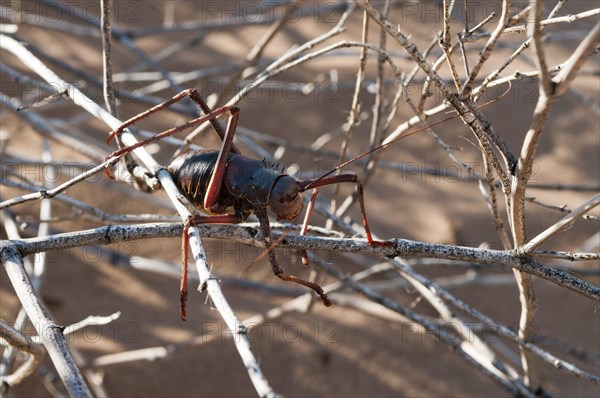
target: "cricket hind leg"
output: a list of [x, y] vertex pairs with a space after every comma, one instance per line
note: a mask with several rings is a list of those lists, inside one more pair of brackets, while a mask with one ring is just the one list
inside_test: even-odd
[[203, 203], [204, 208], [209, 209], [216, 203], [218, 202], [220, 192], [224, 182], [227, 164], [233, 145], [233, 139], [236, 131], [239, 115], [239, 108], [235, 107], [229, 108], [230, 117], [228, 121], [227, 129], [225, 134], [222, 138], [222, 144], [206, 191]]
[[[209, 114], [213, 112], [206, 102], [198, 92], [197, 90], [193, 90], [190, 94], [190, 98], [196, 103], [205, 114]], [[223, 129], [220, 123], [212, 118], [210, 122], [214, 130], [223, 142], [226, 140], [226, 133]], [[234, 145], [236, 144], [231, 143], [229, 149], [232, 153], [241, 154], [240, 150]]]
[[235, 215], [219, 215], [199, 216], [201, 215], [188, 218], [184, 225], [182, 236], [182, 273], [180, 287], [180, 319], [185, 322], [186, 318], [186, 307], [188, 292], [188, 260], [189, 238], [189, 228], [196, 225], [205, 224], [235, 224], [243, 221], [241, 218]]
[[325, 306], [331, 306], [331, 301], [329, 300], [322, 287], [317, 284], [300, 278], [294, 275], [285, 274], [282, 268], [280, 267], [272, 245], [273, 241], [270, 229], [270, 225], [267, 214], [266, 209], [258, 209], [255, 213], [259, 220], [262, 235], [266, 245], [273, 272], [277, 277], [283, 280], [300, 284], [314, 290], [320, 297], [322, 299]]
[[[123, 148], [113, 152], [105, 158], [105, 161], [111, 158], [123, 155], [136, 149], [157, 141], [163, 138], [168, 137], [186, 129], [194, 127], [208, 121], [218, 123], [213, 119], [225, 113], [229, 113], [232, 119], [239, 111], [238, 107], [231, 106], [224, 106], [213, 111], [209, 114], [193, 119], [176, 127], [167, 130], [157, 134], [145, 140], [140, 141], [135, 144]], [[109, 137], [109, 141], [122, 132], [127, 127], [151, 114], [163, 109], [175, 102], [180, 100], [191, 92], [196, 92], [196, 90], [186, 90], [171, 99], [148, 110], [128, 120], [112, 132]], [[107, 176], [112, 177], [107, 167]]]
[[[213, 111], [199, 93], [197, 89], [187, 89], [172, 97], [172, 98], [149, 109], [131, 118], [126, 121], [116, 129], [111, 132], [107, 140], [107, 144], [111, 142], [113, 138], [119, 136], [126, 128], [147, 117], [154, 113], [158, 112], [187, 97], [191, 98], [195, 102], [205, 115], [213, 114]], [[207, 119], [221, 140], [225, 140], [226, 134], [219, 122], [214, 118]], [[231, 144], [231, 151], [235, 153], [241, 153], [235, 145]]]
[[188, 96], [191, 96], [193, 92], [197, 92], [197, 89], [187, 89], [177, 94], [170, 99], [159, 104], [129, 119], [124, 122], [118, 127], [112, 131], [107, 139], [107, 144], [109, 144], [114, 138], [118, 136], [128, 127], [134, 124], [139, 121], [148, 117], [152, 114], [160, 111], [179, 101]]

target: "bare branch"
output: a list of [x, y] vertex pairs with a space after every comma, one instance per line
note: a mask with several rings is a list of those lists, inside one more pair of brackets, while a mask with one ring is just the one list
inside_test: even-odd
[[568, 228], [582, 215], [600, 204], [600, 194], [598, 194], [575, 209], [562, 219], [538, 235], [520, 248], [517, 250], [525, 254], [530, 253], [537, 248], [544, 242], [558, 233]]
[[[573, 14], [561, 17], [551, 17], [545, 20], [540, 20], [540, 26], [546, 26], [554, 24], [563, 23], [571, 23], [587, 18], [596, 16], [600, 14], [600, 8], [585, 11], [577, 14]], [[515, 26], [505, 30], [505, 34], [508, 33], [521, 33], [526, 31], [527, 27], [525, 26]]]
[[[175, 221], [179, 217], [169, 216], [164, 216], [157, 214], [112, 214], [73, 198], [66, 195], [56, 193], [52, 198], [75, 208], [75, 217], [79, 218], [82, 216], [107, 223], [116, 222], [126, 222], [165, 221]], [[32, 201], [50, 199], [44, 194], [51, 190], [39, 186], [7, 180], [0, 179], [0, 185], [3, 185], [37, 192], [13, 198], [0, 203], [0, 207], [4, 208]], [[51, 217], [42, 220], [52, 221]]]
[[479, 59], [471, 71], [462, 91], [463, 95], [468, 95], [472, 90], [475, 79], [478, 75], [483, 65], [490, 56], [494, 49], [498, 40], [502, 34], [504, 30], [509, 17], [509, 0], [502, 0], [502, 12], [496, 28], [492, 33], [484, 48], [480, 53]]
[[540, 72], [540, 85], [539, 83], [540, 91], [544, 92], [546, 96], [551, 95], [551, 82], [548, 70], [546, 58], [542, 44], [542, 34], [541, 23], [543, 7], [543, 0], [530, 0], [530, 3], [533, 8], [533, 23], [528, 24], [527, 28], [528, 32], [528, 36], [532, 39], [532, 47], [536, 57], [536, 62], [538, 69]]
[[112, 59], [111, 34], [111, 30], [110, 15], [112, 6], [111, 4], [111, 0], [101, 0], [101, 15], [103, 58], [103, 77], [104, 81], [103, 88], [104, 99], [108, 110], [113, 116], [118, 117], [117, 112], [115, 95], [113, 86]]
[[559, 96], [564, 94], [588, 57], [593, 47], [598, 45], [600, 38], [600, 21], [587, 35], [564, 65], [560, 72], [552, 79], [552, 83], [556, 84], [555, 95]]
[[[301, 248], [309, 250], [324, 250], [385, 256], [441, 258], [454, 261], [465, 261], [498, 266], [502, 268], [513, 268], [542, 278], [596, 300], [600, 300], [600, 288], [558, 270], [521, 256], [515, 250], [505, 251], [418, 242], [402, 239], [389, 240], [394, 244], [378, 247], [372, 247], [363, 239], [346, 239], [323, 237], [316, 237], [286, 234], [286, 239], [278, 244], [282, 247]], [[169, 236], [180, 236], [182, 229], [182, 224], [157, 223], [125, 226], [110, 226], [74, 233], [58, 234], [45, 238], [26, 239], [14, 242], [24, 256], [36, 252], [96, 244], [110, 244], [118, 242]], [[254, 224], [222, 225], [197, 225], [202, 236], [231, 240], [257, 247], [265, 247]], [[281, 234], [273, 231], [274, 240], [280, 239]]]
[[459, 114], [464, 123], [467, 124], [478, 138], [483, 149], [490, 160], [504, 185], [507, 192], [510, 188], [507, 173], [500, 165], [492, 148], [490, 140], [495, 143], [503, 156], [507, 168], [509, 172], [513, 170], [516, 161], [508, 147], [493, 129], [491, 125], [476, 108], [473, 104], [463, 102], [456, 95], [452, 94], [443, 80], [425, 60], [415, 45], [388, 20], [378, 11], [372, 7], [370, 3], [363, 0], [357, 0], [357, 3], [404, 48], [413, 59], [416, 64], [420, 67], [435, 84], [437, 88], [441, 91], [447, 101], [450, 102]]
[[19, 384], [30, 375], [33, 373], [42, 359], [45, 353], [41, 346], [32, 341], [28, 336], [22, 333], [0, 318], [0, 343], [7, 344], [7, 346], [29, 354], [27, 360], [23, 362], [19, 368], [11, 374], [6, 376], [0, 376], [0, 385], [4, 386], [5, 384], [11, 387]]
[[[31, 186], [25, 186], [25, 189], [37, 190], [38, 192], [21, 196], [0, 202], [0, 210], [16, 205], [41, 199], [50, 199], [55, 197], [74, 185], [87, 179], [115, 164], [119, 161], [119, 158], [112, 158], [64, 183], [57, 187], [49, 190], [36, 188]], [[11, 184], [7, 181], [4, 181], [8, 184]]]
[[68, 344], [63, 333], [63, 328], [53, 321], [43, 304], [24, 269], [22, 257], [14, 245], [5, 241], [0, 243], [0, 260], [4, 267], [23, 306], [37, 331], [57, 370], [63, 382], [72, 396], [81, 397], [88, 397], [92, 396], [76, 364], [69, 351]]
[[[441, 35], [440, 44], [442, 48], [454, 82], [457, 92], [461, 91], [461, 85], [459, 76], [454, 63], [451, 57], [451, 48], [452, 48], [450, 32], [450, 15], [454, 6], [455, 2], [448, 0], [444, 0], [443, 5], [443, 19], [444, 23], [443, 30]], [[466, 57], [465, 59], [465, 66], [466, 64]], [[386, 15], [383, 16], [387, 17]]]

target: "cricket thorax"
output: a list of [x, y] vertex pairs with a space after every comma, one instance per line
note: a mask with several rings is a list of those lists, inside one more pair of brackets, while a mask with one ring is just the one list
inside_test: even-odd
[[242, 155], [235, 154], [230, 156], [227, 166], [224, 184], [232, 195], [245, 200], [255, 207], [263, 207], [268, 205], [271, 195], [272, 190], [278, 178], [285, 175], [277, 163], [272, 163], [261, 160], [252, 159]]

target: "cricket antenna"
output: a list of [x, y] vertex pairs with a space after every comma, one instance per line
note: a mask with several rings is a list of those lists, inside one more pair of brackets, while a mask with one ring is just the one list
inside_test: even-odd
[[402, 139], [423, 131], [430, 128], [448, 121], [457, 117], [457, 115], [453, 115], [455, 116], [448, 117], [440, 121], [410, 132], [406, 132], [401, 134], [397, 137], [390, 141], [382, 144], [351, 159], [337, 166], [311, 183], [305, 187], [305, 190], [311, 189], [309, 188], [324, 178], [330, 175], [348, 165], [368, 155], [377, 151], [385, 148], [398, 141]]
[[[385, 148], [398, 141], [423, 131], [440, 124], [442, 124], [459, 116], [456, 114], [435, 123], [427, 125], [419, 129], [409, 132], [402, 133], [397, 137], [365, 152], [341, 164], [336, 167], [304, 187], [304, 190], [308, 190], [319, 181], [348, 165], [372, 153]], [[510, 90], [512, 86], [509, 81], [509, 86], [507, 90], [499, 96], [479, 106], [478, 108], [482, 108], [495, 102], [506, 95]]]

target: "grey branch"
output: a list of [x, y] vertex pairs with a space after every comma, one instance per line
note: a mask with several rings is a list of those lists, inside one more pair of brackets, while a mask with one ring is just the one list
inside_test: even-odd
[[[515, 250], [496, 250], [459, 246], [427, 243], [401, 239], [391, 239], [388, 246], [371, 247], [365, 239], [337, 238], [297, 235], [288, 233], [278, 245], [283, 248], [298, 248], [310, 250], [323, 250], [365, 254], [388, 257], [405, 257], [434, 258], [485, 264], [507, 269], [515, 269], [544, 279], [600, 302], [600, 288], [558, 269], [543, 264], [530, 257], [523, 256]], [[84, 245], [105, 244], [142, 239], [180, 236], [183, 228], [180, 223], [153, 223], [151, 224], [110, 226], [73, 233], [57, 234], [49, 237], [25, 239], [14, 242], [24, 256], [38, 252], [70, 248]], [[200, 225], [196, 227], [202, 236], [230, 240], [258, 247], [264, 247], [256, 224], [237, 224], [235, 225]], [[273, 237], [276, 241], [281, 237], [281, 233], [273, 231]]]
[[556, 223], [538, 235], [520, 248], [519, 251], [524, 254], [530, 253], [544, 242], [556, 234], [570, 227], [582, 215], [600, 204], [600, 194], [598, 194], [572, 211], [566, 216]]
[[63, 382], [72, 397], [88, 397], [92, 396], [69, 350], [67, 341], [63, 333], [63, 328], [54, 322], [45, 308], [27, 273], [24, 268], [22, 256], [15, 245], [4, 240], [0, 245], [0, 261], [3, 265], [11, 281], [19, 299], [26, 311], [51, 358]]
[[9, 346], [28, 354], [28, 358], [19, 368], [10, 375], [0, 376], [0, 392], [5, 383], [9, 386], [13, 386], [17, 385], [34, 372], [45, 353], [41, 346], [37, 344], [26, 335], [15, 329], [4, 320], [0, 319], [0, 343], [5, 343]]

